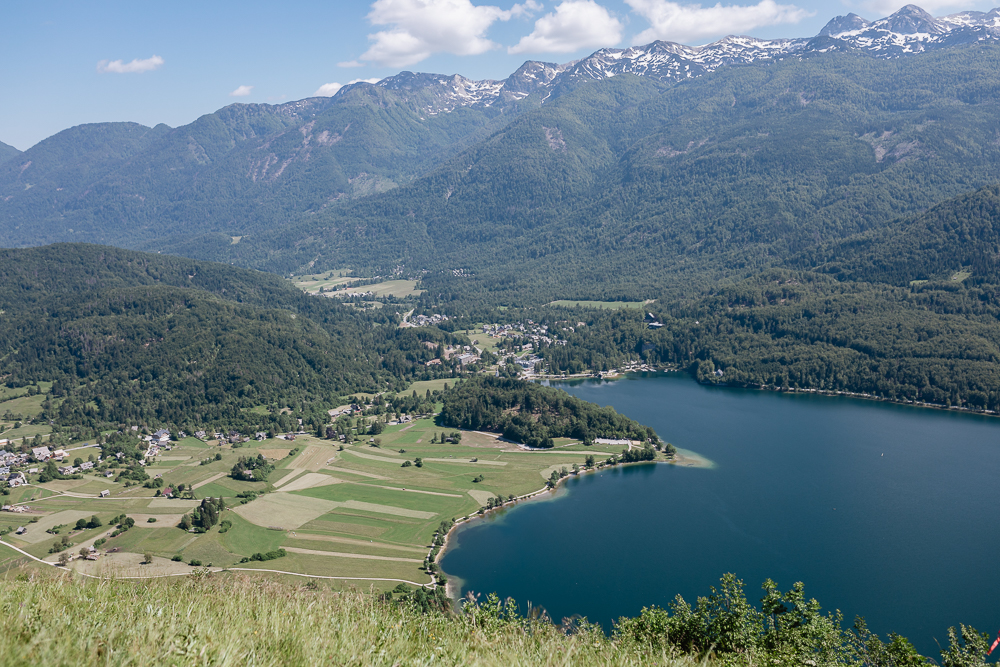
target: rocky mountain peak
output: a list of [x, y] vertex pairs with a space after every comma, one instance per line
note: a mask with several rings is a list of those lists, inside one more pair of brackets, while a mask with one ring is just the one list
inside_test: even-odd
[[862, 30], [866, 28], [870, 25], [869, 21], [852, 12], [847, 15], [835, 17], [828, 22], [820, 32], [818, 36], [838, 36], [845, 33]]
[[946, 32], [950, 29], [918, 6], [910, 4], [905, 6], [888, 17], [874, 23], [873, 27], [883, 28], [895, 33], [903, 35], [925, 34], [930, 35], [938, 35]]
[[726, 65], [745, 64], [815, 52], [839, 51], [862, 51], [873, 57], [892, 58], [938, 49], [985, 41], [1000, 41], [1000, 7], [987, 13], [970, 11], [937, 18], [912, 3], [883, 19], [869, 21], [853, 13], [831, 19], [816, 38], [766, 40], [747, 36], [731, 35], [710, 44], [694, 46], [662, 41], [621, 49], [604, 47], [584, 59], [563, 64], [528, 61], [504, 81], [474, 81], [458, 75], [418, 74], [404, 72], [380, 81], [377, 86], [398, 91], [420, 93], [421, 100], [416, 102], [432, 115], [464, 106], [490, 106], [514, 103], [538, 92], [543, 100], [566, 89], [564, 85], [604, 79], [626, 74], [653, 78], [665, 82], [675, 82], [704, 75]]

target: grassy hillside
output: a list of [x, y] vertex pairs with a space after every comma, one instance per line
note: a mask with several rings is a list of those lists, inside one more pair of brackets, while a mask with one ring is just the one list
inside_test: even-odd
[[[638, 617], [620, 619], [611, 638], [596, 627], [567, 619], [562, 626], [521, 616], [493, 597], [466, 606], [461, 614], [431, 611], [435, 596], [418, 591], [378, 597], [356, 592], [332, 592], [322, 580], [283, 585], [231, 574], [193, 576], [149, 581], [86, 581], [15, 569], [0, 592], [0, 603], [10, 612], [3, 616], [0, 648], [6, 664], [85, 665], [209, 664], [218, 665], [466, 665], [470, 666], [549, 665], [722, 665], [793, 664], [859, 667], [899, 667], [926, 664], [905, 638], [892, 634], [885, 641], [870, 633], [861, 620], [850, 630], [843, 629], [838, 614], [822, 614], [818, 602], [805, 598], [800, 583], [785, 593], [768, 581], [760, 605], [748, 602], [741, 583], [729, 577], [692, 607], [679, 598], [671, 610], [644, 609]], [[950, 667], [984, 666], [988, 637], [964, 626], [949, 630], [950, 644], [942, 649], [941, 664]]]

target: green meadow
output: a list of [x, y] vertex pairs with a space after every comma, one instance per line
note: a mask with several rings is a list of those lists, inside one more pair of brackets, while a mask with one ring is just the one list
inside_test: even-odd
[[[370, 578], [369, 585], [388, 590], [396, 580], [424, 584], [432, 581], [424, 562], [440, 524], [477, 513], [490, 498], [519, 496], [539, 490], [552, 470], [583, 464], [587, 454], [605, 454], [566, 439], [547, 452], [526, 451], [489, 433], [463, 432], [458, 444], [444, 442], [441, 435], [454, 433], [427, 418], [387, 427], [375, 440], [366, 435], [345, 443], [300, 435], [293, 441], [274, 439], [234, 446], [188, 438], [173, 444], [146, 467], [151, 478], [162, 477], [164, 488], [193, 490], [194, 499], [167, 499], [141, 484], [127, 486], [94, 473], [77, 480], [60, 480], [14, 489], [7, 502], [24, 504], [29, 510], [22, 514], [0, 513], [0, 527], [28, 527], [24, 535], [7, 534], [4, 540], [39, 559], [54, 563], [60, 555], [49, 550], [66, 535], [71, 544], [68, 554], [104, 538], [101, 551], [117, 550], [94, 563], [75, 559], [69, 567], [93, 574], [135, 571], [140, 576], [177, 574], [197, 560], [216, 569], [237, 567], [325, 577]], [[219, 519], [230, 522], [225, 532], [220, 524], [203, 533], [184, 531], [177, 523], [205, 497], [223, 497], [227, 507]], [[267, 458], [275, 468], [266, 481], [233, 480], [228, 474], [240, 456]], [[135, 527], [112, 538], [112, 520], [123, 513], [135, 519]], [[286, 556], [272, 560], [240, 563], [243, 558], [284, 548]], [[75, 530], [76, 520], [96, 515], [102, 521], [101, 528]], [[414, 391], [443, 389], [444, 380], [414, 384]], [[150, 553], [154, 562], [139, 566], [138, 555]], [[255, 500], [239, 496], [250, 490], [260, 494]], [[97, 497], [107, 489], [108, 498]]]

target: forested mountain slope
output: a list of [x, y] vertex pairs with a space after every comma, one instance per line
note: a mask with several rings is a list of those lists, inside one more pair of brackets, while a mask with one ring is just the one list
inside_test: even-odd
[[835, 52], [762, 65], [733, 66], [676, 86], [626, 75], [584, 86], [525, 114], [433, 174], [398, 189], [311, 216], [308, 221], [246, 239], [239, 244], [199, 242], [172, 246], [177, 252], [211, 254], [237, 262], [289, 272], [314, 261], [317, 268], [349, 265], [376, 269], [401, 263], [416, 268], [447, 271], [460, 268], [477, 276], [461, 289], [502, 290], [520, 297], [532, 292], [538, 300], [573, 297], [657, 297], [660, 289], [748, 275], [812, 246], [875, 228], [1000, 179], [1000, 109], [990, 92], [1000, 87], [1000, 46], [976, 45], [888, 61]]
[[372, 194], [405, 182], [504, 120], [497, 111], [464, 109], [437, 117], [425, 118], [410, 95], [368, 85], [331, 98], [313, 98], [280, 106], [234, 104], [180, 128], [149, 128], [131, 123], [110, 123], [78, 126], [46, 139], [19, 156], [0, 165], [0, 245], [21, 246], [64, 240], [99, 242], [132, 247], [162, 236], [212, 232], [239, 235], [295, 220], [344, 199]]
[[7, 144], [0, 142], [0, 163], [17, 156], [22, 152]]
[[925, 213], [839, 242], [821, 246], [799, 256], [791, 263], [798, 266], [816, 266], [817, 270], [833, 274], [840, 280], [860, 280], [906, 286], [913, 281], [937, 281], [953, 289], [958, 282], [1000, 284], [1000, 185], [993, 185], [936, 206]]
[[[614, 293], [649, 294], [668, 274], [688, 283], [747, 273], [821, 242], [840, 239], [998, 180], [996, 106], [1000, 13], [967, 12], [936, 18], [911, 5], [881, 20], [839, 16], [814, 38], [771, 41], [732, 36], [701, 48], [661, 42], [624, 49], [603, 49], [580, 61], [561, 65], [529, 61], [504, 81], [473, 81], [457, 75], [401, 73], [378, 82], [348, 85], [332, 98], [314, 98], [281, 105], [232, 105], [181, 128], [104, 124], [69, 129], [0, 164], [0, 244], [19, 246], [62, 240], [86, 240], [228, 261], [273, 270], [349, 265], [372, 271], [402, 263], [414, 271], [463, 268], [489, 289], [542, 273], [557, 292], [577, 286]], [[514, 271], [499, 266], [497, 259], [521, 265]], [[598, 263], [605, 269], [599, 277], [589, 268]]]
[[417, 330], [395, 328], [394, 313], [358, 311], [326, 299], [310, 298], [276, 276], [220, 265], [99, 246], [63, 245], [0, 252], [0, 354], [3, 359], [1, 380], [13, 387], [45, 380], [55, 381], [54, 396], [65, 398], [43, 417], [62, 423], [91, 426], [129, 422], [233, 426], [267, 419], [247, 411], [265, 404], [325, 406], [347, 392], [403, 387], [433, 354], [423, 346]]

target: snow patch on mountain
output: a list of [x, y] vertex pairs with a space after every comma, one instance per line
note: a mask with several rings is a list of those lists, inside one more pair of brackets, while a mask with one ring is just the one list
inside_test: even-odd
[[[691, 46], [661, 41], [625, 49], [602, 49], [581, 60], [563, 64], [527, 61], [507, 79], [475, 81], [458, 75], [419, 74], [404, 72], [377, 82], [375, 87], [412, 93], [410, 98], [427, 116], [450, 112], [462, 107], [507, 107], [538, 92], [541, 104], [562, 86], [584, 81], [600, 80], [626, 74], [653, 78], [665, 82], [675, 82], [704, 75], [726, 65], [745, 64], [797, 56], [812, 52], [843, 50], [858, 51], [878, 58], [894, 58], [932, 50], [986, 41], [1000, 41], [1000, 7], [987, 12], [967, 11], [936, 18], [915, 5], [907, 5], [891, 15], [875, 21], [869, 21], [853, 13], [832, 19], [815, 38], [765, 40], [744, 36], [729, 36], [704, 46]], [[340, 89], [339, 96], [356, 87], [373, 84], [359, 83]]]

